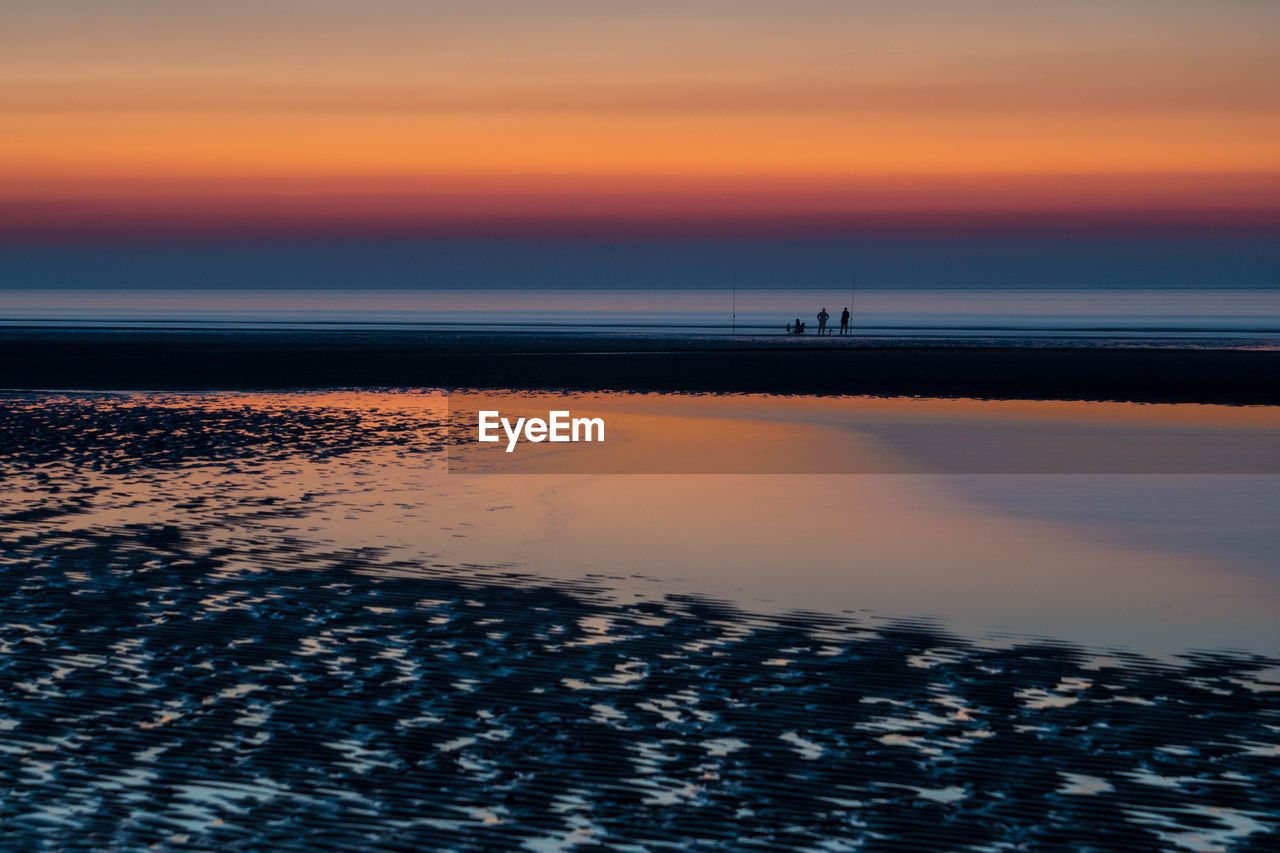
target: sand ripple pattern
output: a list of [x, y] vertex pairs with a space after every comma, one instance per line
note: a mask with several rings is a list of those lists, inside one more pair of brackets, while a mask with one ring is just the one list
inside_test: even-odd
[[417, 576], [389, 576], [379, 553], [326, 553], [272, 538], [211, 548], [200, 527], [238, 506], [246, 523], [297, 508], [264, 502], [254, 491], [195, 494], [185, 523], [77, 527], [75, 520], [111, 498], [83, 476], [97, 464], [142, 475], [155, 468], [352, 451], [400, 442], [401, 433], [339, 412], [311, 411], [264, 421], [262, 412], [211, 419], [205, 409], [62, 397], [12, 400], [3, 412], [0, 471], [29, 485], [0, 501], [0, 827], [9, 849], [687, 849], [694, 838], [715, 849], [910, 850], [1275, 850], [1280, 806], [1280, 685], [1274, 660], [1252, 654], [1192, 654], [1173, 664], [1044, 642], [990, 649], [918, 624], [872, 630], [849, 619], [814, 613], [765, 618], [692, 597], [621, 605], [567, 586], [425, 566]]

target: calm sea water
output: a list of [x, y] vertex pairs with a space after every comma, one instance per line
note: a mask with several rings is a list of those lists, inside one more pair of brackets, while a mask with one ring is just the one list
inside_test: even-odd
[[1280, 287], [1225, 288], [858, 288], [754, 288], [602, 289], [576, 288], [288, 289], [0, 289], [0, 325], [133, 328], [404, 329], [523, 331], [548, 333], [594, 331], [632, 334], [687, 335], [782, 334], [787, 323], [799, 319], [816, 330], [815, 315], [825, 307], [836, 326], [842, 309], [852, 307], [854, 331], [863, 336], [1032, 337], [1042, 336], [1113, 337], [1181, 341], [1228, 339], [1239, 343], [1265, 345], [1280, 341]]

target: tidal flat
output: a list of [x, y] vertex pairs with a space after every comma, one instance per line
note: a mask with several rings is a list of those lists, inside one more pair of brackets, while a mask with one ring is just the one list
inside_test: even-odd
[[[599, 503], [600, 476], [566, 474], [587, 496], [559, 501], [541, 474], [447, 474], [447, 414], [429, 394], [353, 391], [316, 394], [8, 393], [0, 407], [0, 721], [0, 829], [15, 848], [302, 849], [687, 849], [924, 849], [1270, 850], [1275, 845], [1280, 799], [1280, 664], [1264, 624], [1231, 635], [1232, 643], [1201, 642], [1192, 625], [1127, 645], [1101, 625], [990, 637], [970, 629], [1037, 606], [1013, 595], [998, 617], [955, 600], [956, 619], [857, 570], [889, 558], [869, 540], [823, 577], [844, 579], [804, 599], [756, 587], [736, 596], [722, 574], [690, 574], [708, 559], [689, 529], [720, 541], [733, 515], [708, 508], [668, 541], [638, 509], [667, 481], [649, 477], [603, 545], [583, 542], [565, 508]], [[1236, 564], [1217, 581], [1266, 604], [1265, 548], [1224, 548], [1194, 537], [1182, 543], [1214, 565]], [[1142, 517], [1129, 539], [1066, 554], [1097, 560], [1096, 574], [1152, 567], [1151, 519]], [[968, 530], [977, 543], [915, 550], [915, 562], [995, 560], [973, 518], [916, 520], [900, 534]], [[836, 559], [787, 544], [762, 556], [794, 587], [817, 581], [807, 566]], [[773, 493], [778, 518], [813, 515], [798, 490], [843, 480], [807, 475]], [[1002, 559], [1033, 573], [1040, 553], [1066, 546], [1040, 529]], [[730, 569], [760, 543], [744, 535], [720, 557]], [[1190, 598], [1203, 577], [1189, 562], [1177, 576]], [[1013, 575], [966, 576], [966, 584], [995, 589]], [[1228, 597], [1221, 602], [1224, 622], [1253, 619]], [[1027, 503], [1004, 479], [1002, 502]], [[669, 563], [693, 553], [677, 580]], [[908, 573], [907, 558], [879, 575]], [[1088, 599], [1057, 604], [1078, 613]]]

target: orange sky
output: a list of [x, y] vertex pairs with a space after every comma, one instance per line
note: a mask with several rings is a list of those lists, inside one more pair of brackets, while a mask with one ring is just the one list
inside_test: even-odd
[[1280, 196], [1280, 4], [1268, 1], [920, 0], [904, 3], [821, 0], [628, 3], [386, 0], [267, 0], [197, 4], [139, 0], [27, 3], [3, 1], [0, 14], [0, 229], [32, 233], [102, 229], [327, 227], [383, 225], [433, 230], [455, 221], [479, 229], [610, 218], [624, 223], [786, 219], [858, 223], [991, 214], [1082, 215], [1093, 211], [1134, 220], [1276, 224]]

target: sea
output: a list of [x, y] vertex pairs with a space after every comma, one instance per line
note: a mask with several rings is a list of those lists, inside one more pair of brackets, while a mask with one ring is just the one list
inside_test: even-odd
[[1127, 342], [1146, 345], [1269, 346], [1280, 340], [1280, 243], [1270, 235], [1163, 235], [897, 237], [838, 241], [398, 242], [287, 241], [130, 244], [0, 245], [0, 325], [46, 327], [427, 330], [669, 336], [781, 335], [799, 320], [811, 335], [824, 308], [835, 326], [847, 307], [858, 337], [919, 340]]
[[838, 327], [841, 311], [851, 307], [851, 329], [862, 338], [952, 339], [976, 342], [1007, 339], [1075, 339], [1084, 344], [1121, 339], [1138, 343], [1245, 346], [1268, 346], [1280, 342], [1280, 288], [870, 288], [839, 290], [798, 286], [790, 288], [579, 289], [425, 287], [411, 290], [307, 289], [226, 290], [222, 289], [0, 289], [0, 325], [13, 326], [155, 329], [306, 329], [604, 334], [642, 336], [716, 336], [783, 335], [799, 321], [811, 336], [818, 330], [817, 313], [826, 309], [830, 327]]

